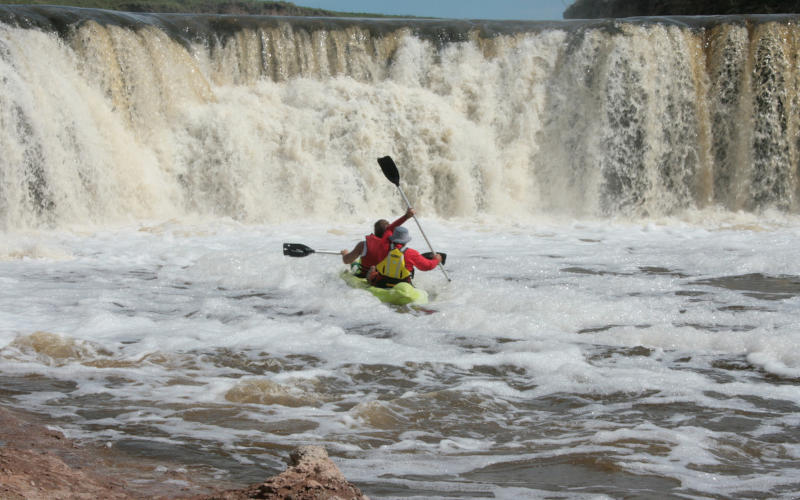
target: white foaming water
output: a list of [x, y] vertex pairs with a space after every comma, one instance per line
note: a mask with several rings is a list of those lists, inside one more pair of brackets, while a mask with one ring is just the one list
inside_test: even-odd
[[[637, 23], [543, 29], [450, 33], [450, 26], [400, 21], [289, 21], [217, 19], [220, 31], [186, 40], [202, 19], [81, 12], [88, 19], [59, 36], [0, 24], [0, 221], [0, 358], [4, 401], [54, 416], [69, 435], [104, 442], [115, 451], [153, 463], [152, 479], [182, 463], [209, 481], [246, 484], [282, 468], [285, 449], [302, 444], [324, 444], [344, 471], [373, 497], [619, 497], [633, 491], [645, 495], [792, 497], [797, 489], [798, 328], [796, 140], [796, 25], [783, 19], [701, 25]], [[336, 256], [283, 257], [279, 245], [293, 241], [332, 251], [351, 247], [376, 218], [402, 211], [400, 198], [374, 162], [388, 153], [400, 164], [402, 182], [435, 245], [448, 253], [449, 285], [437, 270], [415, 278], [433, 299], [428, 309], [390, 307], [342, 282]], [[423, 249], [422, 236], [410, 225], [416, 248]]]
[[127, 16], [114, 20], [90, 11], [63, 37], [0, 24], [2, 147], [2, 224], [5, 229], [120, 223], [196, 215], [229, 217], [251, 224], [352, 217], [389, 210], [392, 188], [375, 169], [374, 158], [391, 153], [403, 168], [403, 180], [413, 204], [441, 217], [495, 216], [524, 221], [542, 211], [587, 216], [676, 214], [689, 207], [720, 205], [732, 210], [772, 208], [796, 210], [796, 103], [790, 97], [797, 84], [795, 24], [783, 18], [760, 22], [751, 33], [732, 21], [691, 28], [681, 24], [626, 23], [578, 29], [574, 26], [487, 35], [475, 30], [457, 34], [424, 34], [435, 29], [422, 22], [415, 37], [410, 25], [350, 21], [331, 27], [242, 19], [242, 27], [187, 39], [194, 18], [137, 17], [133, 29]]
[[[434, 297], [428, 311], [386, 306], [364, 291], [349, 288], [337, 275], [342, 266], [336, 256], [283, 257], [280, 244], [297, 240], [318, 249], [350, 247], [367, 224], [242, 226], [228, 221], [193, 225], [170, 223], [86, 234], [39, 233], [35, 238], [58, 257], [20, 256], [29, 246], [29, 235], [11, 236], [1, 265], [5, 284], [0, 295], [0, 337], [5, 387], [16, 392], [15, 405], [55, 415], [69, 435], [108, 442], [121, 452], [160, 456], [166, 451], [178, 462], [232, 482], [259, 481], [267, 469], [280, 469], [284, 447], [310, 443], [326, 445], [346, 475], [375, 497], [388, 498], [413, 493], [427, 497], [490, 494], [500, 498], [545, 496], [548, 491], [583, 499], [588, 491], [611, 497], [633, 489], [663, 494], [734, 496], [756, 490], [787, 499], [797, 486], [795, 432], [800, 360], [795, 353], [800, 279], [793, 275], [799, 221], [779, 215], [769, 224], [742, 215], [736, 220], [703, 214], [716, 223], [699, 225], [678, 220], [649, 222], [545, 221], [530, 225], [488, 227], [476, 223], [421, 219], [434, 244], [448, 252], [449, 285], [437, 271], [419, 274], [416, 281]], [[415, 227], [410, 227], [417, 248], [423, 241]]]

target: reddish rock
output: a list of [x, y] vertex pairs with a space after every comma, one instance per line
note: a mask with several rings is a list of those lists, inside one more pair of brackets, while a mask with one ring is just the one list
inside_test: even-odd
[[101, 467], [60, 432], [49, 429], [37, 422], [33, 416], [21, 415], [0, 407], [0, 498], [7, 500], [30, 500], [79, 499], [94, 500], [100, 498], [111, 500], [128, 500], [133, 498], [125, 490], [125, 483], [97, 470]]
[[370, 500], [356, 486], [348, 482], [336, 465], [332, 462], [324, 448], [317, 446], [303, 446], [292, 452], [287, 470], [261, 484], [254, 485], [243, 490], [235, 490], [209, 496], [194, 497], [190, 500], [238, 500], [261, 499], [277, 500], [281, 499], [302, 500]]

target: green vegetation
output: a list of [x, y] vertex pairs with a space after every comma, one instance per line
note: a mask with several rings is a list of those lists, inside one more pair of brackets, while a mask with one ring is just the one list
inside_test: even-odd
[[245, 15], [321, 16], [328, 17], [388, 17], [382, 15], [362, 13], [345, 13], [313, 8], [299, 7], [290, 2], [278, 1], [244, 0], [46, 0], [42, 1], [32, 0], [0, 0], [0, 3], [9, 4], [42, 5], [55, 5], [137, 12], [180, 13], [230, 14]]

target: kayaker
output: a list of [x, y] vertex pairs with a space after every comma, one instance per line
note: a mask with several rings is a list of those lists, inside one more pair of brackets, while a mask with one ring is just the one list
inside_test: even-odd
[[395, 230], [415, 214], [414, 209], [409, 207], [405, 214], [390, 224], [387, 220], [381, 219], [375, 222], [373, 230], [373, 234], [368, 235], [351, 250], [349, 251], [345, 249], [341, 251], [342, 259], [345, 264], [353, 264], [360, 256], [360, 262], [357, 269], [353, 272], [356, 276], [365, 277], [370, 267], [377, 265], [380, 261], [384, 259], [389, 251], [389, 239]]
[[407, 228], [398, 226], [390, 237], [390, 249], [386, 257], [373, 268], [369, 269], [367, 278], [371, 286], [382, 288], [390, 288], [401, 282], [411, 283], [415, 268], [425, 272], [436, 268], [442, 260], [441, 254], [436, 253], [430, 260], [415, 250], [406, 246], [412, 240]]

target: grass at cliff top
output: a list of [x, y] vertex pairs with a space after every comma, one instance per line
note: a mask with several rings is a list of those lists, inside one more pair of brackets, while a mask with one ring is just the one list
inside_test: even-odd
[[4, 4], [45, 5], [53, 5], [114, 10], [133, 12], [186, 13], [257, 15], [313, 16], [332, 17], [398, 17], [364, 13], [345, 13], [297, 6], [290, 2], [278, 1], [243, 0], [45, 0], [41, 1], [33, 0], [0, 0]]

